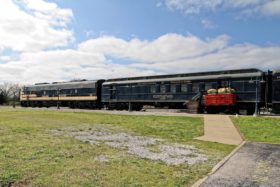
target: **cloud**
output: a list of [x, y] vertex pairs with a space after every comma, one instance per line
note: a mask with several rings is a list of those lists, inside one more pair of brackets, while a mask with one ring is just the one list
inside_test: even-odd
[[39, 51], [45, 49], [50, 49], [58, 47], [62, 47], [67, 46], [70, 42], [74, 40], [73, 32], [66, 26], [70, 23], [73, 16], [72, 11], [68, 9], [63, 9], [58, 7], [55, 3], [51, 3], [41, 0], [19, 0], [15, 1], [11, 0], [1, 0], [0, 3], [0, 55], [2, 50], [7, 49], [17, 52]]
[[217, 25], [213, 22], [210, 20], [206, 19], [202, 19], [201, 22], [204, 28], [207, 29], [212, 29], [217, 27]]
[[200, 14], [202, 12], [208, 12], [212, 11], [214, 12], [220, 10], [235, 10], [239, 11], [241, 15], [256, 15], [260, 14], [264, 16], [276, 16], [280, 15], [280, 1], [278, 0], [206, 0], [169, 0], [162, 0], [161, 2], [165, 4], [170, 10], [177, 10], [183, 13], [183, 14], [190, 15]]
[[[232, 69], [253, 68], [257, 68], [265, 71], [269, 69], [274, 70], [280, 69], [280, 65], [278, 61], [280, 54], [280, 46], [268, 47], [261, 47], [256, 45], [248, 44], [241, 44], [237, 45], [228, 46], [225, 48], [203, 56], [198, 56], [194, 58], [186, 59], [181, 59], [174, 61], [166, 63], [154, 63], [148, 67], [159, 72], [170, 72], [171, 70], [175, 73], [191, 72], [212, 71]], [[133, 67], [145, 67], [145, 64], [134, 64]]]
[[[218, 70], [248, 68], [259, 68], [263, 70], [272, 69], [280, 69], [280, 65], [278, 59], [280, 59], [280, 46], [271, 46], [263, 47], [251, 44], [246, 44], [230, 45], [228, 41], [230, 37], [222, 35], [212, 38], [204, 39], [191, 35], [182, 35], [171, 33], [150, 41], [137, 39], [127, 40], [111, 36], [104, 36], [82, 42], [76, 49], [65, 49], [34, 52], [24, 52], [20, 55], [19, 59], [0, 64], [0, 82], [9, 80], [24, 83], [47, 82], [69, 80], [76, 78], [94, 79], [119, 77], [148, 75], [189, 72], [196, 72]], [[123, 60], [131, 62], [129, 63], [121, 64]]]
[[91, 79], [126, 76], [139, 75], [156, 74], [152, 70], [144, 72], [141, 71], [136, 68], [129, 67], [112, 63], [109, 59], [106, 59], [104, 55], [100, 53], [94, 53], [79, 51], [80, 50], [64, 49], [66, 50], [43, 51], [39, 52], [35, 52], [23, 53], [17, 61], [10, 61], [6, 63], [0, 65], [0, 82], [10, 81], [17, 82], [25, 83], [48, 82], [68, 80], [80, 78], [83, 79]]
[[214, 10], [217, 8], [222, 4], [223, 0], [210, 0], [206, 1], [202, 0], [165, 0], [165, 4], [169, 9], [174, 10], [178, 10], [185, 14], [198, 14], [203, 10]]
[[264, 14], [265, 15], [280, 15], [280, 1], [278, 0], [274, 0], [276, 1], [271, 1], [267, 3], [260, 7], [260, 12]]
[[162, 7], [163, 5], [163, 3], [161, 2], [157, 2], [156, 7]]
[[[185, 35], [173, 33], [168, 33], [153, 40], [139, 40], [136, 35], [130, 40], [109, 36], [102, 36], [79, 43], [75, 49], [69, 49], [69, 43], [74, 40], [74, 35], [69, 26], [74, 15], [71, 10], [58, 7], [57, 3], [51, 3], [44, 0], [0, 0], [0, 82], [7, 81], [12, 81], [24, 83], [47, 82], [70, 80], [75, 78], [96, 79], [119, 77], [148, 75], [189, 72], [244, 68], [280, 69], [278, 59], [280, 59], [280, 46], [271, 46], [263, 47], [251, 44], [230, 45], [230, 36], [222, 35], [212, 38], [200, 38], [191, 34]], [[259, 14], [270, 16], [279, 14], [279, 1], [251, 0], [213, 0], [205, 1], [199, 0], [195, 1], [187, 0], [165, 0], [165, 5], [172, 9], [181, 11], [187, 14], [198, 14], [202, 11], [215, 11], [219, 8], [226, 9], [240, 9], [243, 14]], [[205, 18], [202, 22], [205, 28], [213, 28], [216, 24]], [[88, 32], [88, 37], [92, 37], [92, 33]]]
[[121, 58], [133, 61], [153, 63], [153, 62], [157, 62], [172, 61], [178, 59], [187, 58], [191, 58], [197, 56], [204, 55], [223, 48], [228, 44], [229, 37], [225, 35], [218, 36], [217, 38], [203, 40], [195, 36], [191, 35], [185, 36], [173, 33], [163, 35], [156, 39], [152, 41], [142, 41], [136, 38], [129, 41], [126, 41], [122, 39], [108, 36], [105, 36], [84, 42], [79, 45], [79, 50], [87, 52], [95, 53], [99, 53], [116, 58]]
[[11, 57], [9, 56], [0, 56], [0, 61], [4, 61], [4, 62], [12, 60], [11, 59]]

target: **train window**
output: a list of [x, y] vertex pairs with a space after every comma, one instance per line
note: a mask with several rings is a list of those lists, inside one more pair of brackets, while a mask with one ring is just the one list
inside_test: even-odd
[[144, 87], [144, 92], [142, 93], [151, 93], [150, 87], [147, 85], [145, 86]]
[[167, 93], [169, 93], [171, 90], [171, 86], [169, 85], [165, 85], [166, 89], [165, 87]]
[[251, 92], [256, 90], [256, 85], [255, 81], [251, 83], [246, 81], [245, 83], [244, 81], [244, 88], [246, 92]]
[[212, 84], [212, 88], [217, 89], [218, 87], [218, 83], [217, 82], [213, 82]]
[[156, 89], [155, 85], [151, 85], [150, 92], [152, 93], [156, 93]]
[[181, 85], [176, 85], [176, 92], [179, 93], [181, 92]]
[[44, 90], [43, 95], [46, 95], [46, 91], [45, 92]]
[[244, 91], [244, 82], [242, 81], [232, 81], [231, 84], [231, 88], [235, 89], [237, 91]]
[[131, 89], [132, 93], [138, 93], [138, 87], [135, 85], [131, 85]]
[[221, 81], [221, 87], [228, 87], [229, 86], [229, 82], [227, 81]]
[[139, 93], [140, 91], [141, 90], [139, 85], [132, 85], [132, 92]]
[[145, 86], [141, 85], [138, 85], [138, 93], [145, 93]]
[[79, 93], [78, 92], [77, 88], [76, 90], [75, 88], [75, 94]]
[[118, 89], [119, 93], [122, 93], [129, 92], [129, 88], [128, 90], [129, 87], [125, 86], [119, 86]]
[[144, 85], [143, 88], [143, 93], [150, 93], [150, 89], [148, 88], [151, 88], [147, 85]]
[[199, 92], [199, 83], [194, 83], [192, 86], [192, 92], [196, 93]]
[[160, 84], [157, 84], [156, 87], [156, 93], [160, 93], [161, 88]]
[[205, 89], [206, 91], [210, 89], [214, 88], [213, 85], [213, 83], [211, 82], [206, 82], [205, 85]]
[[118, 92], [121, 93], [125, 92], [126, 88], [125, 86], [118, 86]]
[[161, 93], [166, 93], [166, 86], [165, 85], [161, 85], [160, 89]]
[[87, 93], [86, 88], [81, 88], [83, 89], [79, 89], [79, 93], [82, 94], [86, 93], [86, 91]]
[[203, 82], [202, 81], [199, 85], [199, 90], [204, 91], [205, 89], [205, 83]]
[[190, 83], [186, 86], [188, 86], [188, 92], [192, 92], [192, 84]]
[[188, 92], [188, 88], [186, 84], [182, 84], [181, 87], [181, 91], [184, 92]]
[[109, 87], [108, 86], [104, 86], [102, 89], [102, 93], [105, 94], [109, 94], [110, 92], [109, 91]]
[[176, 85], [172, 84], [171, 87], [171, 91], [172, 93], [176, 93]]
[[137, 93], [149, 93], [150, 91], [147, 86], [143, 85], [138, 85], [138, 88], [139, 92]]

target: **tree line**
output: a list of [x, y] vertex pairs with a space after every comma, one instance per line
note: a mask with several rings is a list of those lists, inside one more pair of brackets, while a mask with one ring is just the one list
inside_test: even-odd
[[17, 104], [15, 103], [19, 101], [19, 99], [20, 92], [21, 86], [19, 84], [15, 83], [7, 82], [3, 82], [5, 83], [0, 84], [0, 105], [4, 105], [11, 104], [14, 106]]

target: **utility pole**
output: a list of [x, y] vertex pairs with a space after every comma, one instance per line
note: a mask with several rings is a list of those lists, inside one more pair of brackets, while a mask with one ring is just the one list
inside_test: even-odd
[[262, 83], [263, 84], [267, 82], [263, 79], [263, 76], [261, 80], [258, 79], [260, 78], [256, 78], [256, 94], [255, 98], [256, 96], [255, 111], [253, 116], [257, 117], [259, 114], [258, 101], [259, 103], [258, 99], [259, 101], [258, 96], [258, 86], [262, 87]]

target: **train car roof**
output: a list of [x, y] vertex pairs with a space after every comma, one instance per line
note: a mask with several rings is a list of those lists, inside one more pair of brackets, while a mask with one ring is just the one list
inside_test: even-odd
[[83, 81], [75, 81], [63, 82], [45, 83], [38, 83], [34, 85], [30, 86], [26, 86], [25, 85], [24, 90], [32, 91], [43, 90], [50, 90], [67, 89], [72, 89], [87, 88], [91, 88], [95, 86], [95, 84], [99, 81], [95, 80], [85, 80]]
[[230, 78], [249, 77], [253, 77], [262, 76], [263, 72], [263, 71], [256, 69], [239, 69], [237, 70], [214, 71], [208, 72], [188, 73], [181, 74], [163, 75], [150, 76], [136, 77], [125, 78], [113, 79], [109, 79], [102, 85], [117, 84], [138, 83], [155, 82], [175, 81], [192, 80], [214, 79], [225, 78]]

